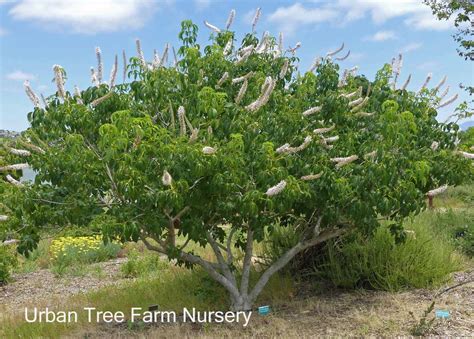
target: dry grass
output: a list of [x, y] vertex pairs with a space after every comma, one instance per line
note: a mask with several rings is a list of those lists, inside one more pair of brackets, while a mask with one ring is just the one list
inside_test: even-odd
[[[91, 331], [79, 331], [73, 334], [78, 337], [99, 338], [103, 336], [114, 337], [155, 338], [168, 338], [247, 337], [270, 338], [274, 337], [291, 338], [335, 336], [340, 337], [383, 336], [409, 336], [414, 321], [408, 312], [413, 312], [418, 318], [430, 304], [435, 291], [421, 290], [399, 293], [368, 291], [349, 291], [328, 290], [324, 294], [308, 298], [301, 296], [286, 303], [282, 303], [268, 316], [253, 315], [248, 327], [244, 328], [240, 325], [197, 325], [189, 324], [161, 325], [136, 331], [131, 331], [125, 328], [116, 326], [100, 326]], [[474, 304], [474, 284], [470, 283], [443, 295], [438, 298], [434, 309], [449, 309], [453, 317], [448, 321], [436, 320], [430, 334], [444, 336], [472, 336]]]

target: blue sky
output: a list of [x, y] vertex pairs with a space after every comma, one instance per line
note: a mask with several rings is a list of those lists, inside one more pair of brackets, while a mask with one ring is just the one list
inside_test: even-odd
[[[95, 47], [100, 45], [103, 55], [106, 81], [111, 68], [114, 55], [126, 50], [127, 56], [135, 55], [135, 39], [140, 38], [146, 59], [150, 60], [155, 47], [161, 54], [166, 43], [177, 45], [177, 37], [182, 19], [191, 19], [199, 25], [201, 45], [206, 42], [210, 31], [202, 24], [205, 19], [214, 25], [224, 27], [229, 11], [234, 8], [237, 13], [232, 29], [241, 37], [251, 29], [251, 23], [256, 8], [261, 6], [262, 14], [256, 30], [259, 37], [267, 29], [273, 36], [283, 31], [285, 47], [293, 46], [300, 40], [302, 45], [297, 54], [301, 59], [300, 70], [306, 71], [316, 56], [321, 56], [336, 48], [344, 41], [352, 56], [341, 63], [341, 68], [359, 67], [359, 73], [372, 78], [377, 70], [401, 51], [404, 56], [404, 64], [399, 82], [402, 83], [409, 74], [413, 75], [409, 88], [417, 91], [430, 71], [434, 74], [430, 84], [434, 86], [446, 74], [451, 88], [449, 96], [458, 92], [462, 101], [468, 98], [458, 87], [458, 83], [473, 84], [474, 66], [460, 58], [456, 52], [456, 44], [450, 35], [454, 32], [450, 23], [436, 21], [430, 11], [420, 0], [345, 0], [323, 1], [262, 1], [162, 0], [26, 0], [10, 1], [0, 0], [0, 129], [24, 130], [28, 125], [26, 115], [33, 107], [24, 92], [23, 82], [29, 79], [34, 90], [47, 96], [54, 92], [52, 64], [60, 64], [68, 73], [67, 89], [72, 91], [74, 84], [83, 89], [90, 85], [90, 67], [96, 67]], [[451, 105], [440, 112], [440, 119], [444, 119], [457, 105]]]

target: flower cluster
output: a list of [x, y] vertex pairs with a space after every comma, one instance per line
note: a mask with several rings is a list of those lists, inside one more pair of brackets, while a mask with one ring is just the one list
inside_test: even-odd
[[102, 241], [101, 236], [90, 236], [74, 237], [68, 236], [66, 237], [60, 237], [52, 241], [49, 250], [52, 258], [56, 259], [60, 256], [65, 254], [69, 250], [75, 250], [80, 254], [84, 254], [93, 251], [98, 250], [102, 245]]

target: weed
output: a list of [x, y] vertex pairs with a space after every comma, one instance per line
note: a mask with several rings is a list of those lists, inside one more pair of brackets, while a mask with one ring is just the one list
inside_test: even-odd
[[410, 334], [414, 335], [415, 336], [423, 336], [428, 335], [431, 330], [435, 319], [434, 315], [431, 319], [428, 319], [428, 317], [433, 310], [434, 309], [435, 301], [433, 301], [423, 313], [423, 314], [418, 321], [411, 310], [409, 313], [412, 318], [415, 322], [415, 323], [410, 329]]
[[145, 277], [157, 272], [158, 270], [167, 268], [167, 263], [162, 261], [159, 256], [153, 253], [149, 253], [141, 257], [137, 250], [133, 249], [128, 253], [128, 260], [121, 267], [121, 271], [124, 277], [129, 278]]

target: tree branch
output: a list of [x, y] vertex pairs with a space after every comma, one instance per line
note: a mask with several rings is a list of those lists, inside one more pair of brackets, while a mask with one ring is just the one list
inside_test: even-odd
[[247, 239], [244, 259], [243, 264], [242, 277], [241, 282], [240, 291], [242, 295], [247, 296], [248, 292], [249, 282], [250, 271], [251, 265], [251, 261], [253, 253], [253, 232], [250, 228], [250, 225], [247, 234]]
[[339, 236], [348, 231], [348, 228], [337, 228], [321, 232], [317, 237], [316, 237], [306, 241], [301, 241], [299, 242], [276, 261], [264, 272], [253, 289], [249, 296], [250, 301], [253, 302], [263, 289], [272, 275], [278, 271], [286, 265], [295, 255], [308, 248], [314, 246], [318, 244]]
[[161, 248], [153, 245], [147, 240], [145, 235], [144, 234], [140, 234], [140, 238], [147, 248], [149, 250], [159, 252], [159, 253], [166, 254], [166, 252], [164, 248]]
[[214, 239], [213, 238], [209, 231], [206, 231], [206, 236], [213, 250], [218, 262], [222, 272], [227, 279], [236, 287], [237, 287], [237, 282], [236, 282], [234, 274], [232, 274], [228, 265], [224, 259], [224, 258], [216, 240]]
[[227, 261], [228, 265], [232, 265], [234, 259], [233, 256], [231, 247], [232, 245], [232, 240], [233, 236], [237, 229], [236, 227], [232, 227], [228, 236], [227, 241], [227, 246], [226, 250], [227, 254]]
[[235, 298], [239, 298], [239, 292], [236, 286], [231, 283], [226, 277], [216, 271], [216, 270], [210, 263], [199, 257], [189, 253], [181, 252], [180, 257], [183, 260], [188, 262], [192, 264], [197, 264], [201, 266], [213, 279], [220, 283], [223, 287], [227, 289], [230, 294]]
[[191, 207], [187, 206], [185, 207], [179, 212], [178, 213], [173, 219], [179, 219], [186, 213], [191, 209], [189, 208]]

